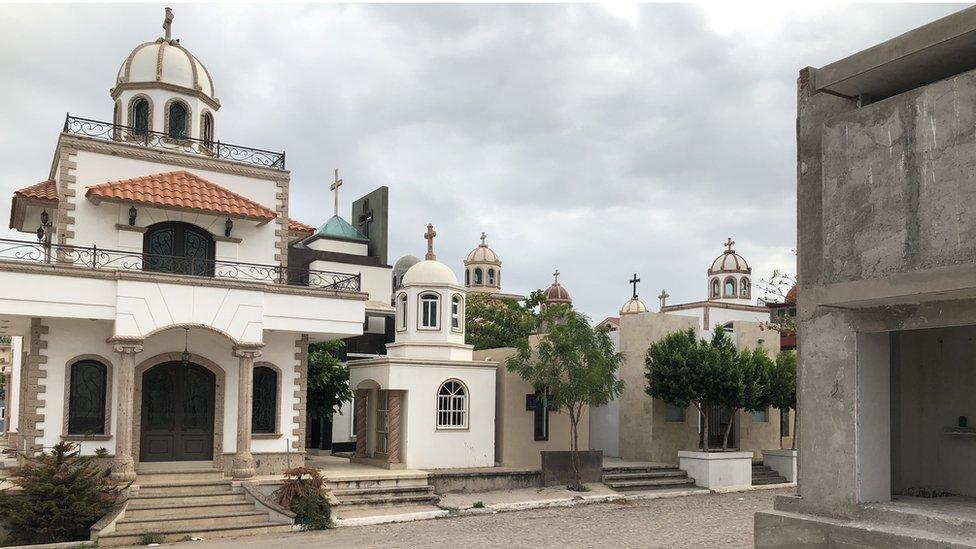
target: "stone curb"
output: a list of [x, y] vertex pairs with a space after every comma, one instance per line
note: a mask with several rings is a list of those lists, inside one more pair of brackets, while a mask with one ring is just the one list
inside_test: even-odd
[[20, 545], [12, 546], [4, 546], [4, 549], [71, 549], [88, 547], [92, 548], [96, 547], [96, 543], [91, 541], [74, 541], [72, 542], [65, 542], [45, 544]]
[[382, 524], [434, 519], [449, 516], [451, 512], [443, 509], [441, 510], [416, 512], [393, 515], [385, 515], [364, 517], [360, 517], [345, 519], [335, 519], [334, 522], [335, 527], [367, 526]]
[[776, 484], [759, 485], [743, 487], [723, 488], [719, 487], [710, 489], [711, 492], [718, 494], [741, 492], [746, 492], [763, 490], [767, 490], [796, 487], [796, 483], [780, 483]]

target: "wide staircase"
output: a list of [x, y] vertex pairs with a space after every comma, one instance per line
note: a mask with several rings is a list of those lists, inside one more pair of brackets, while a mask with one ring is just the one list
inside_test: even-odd
[[434, 491], [433, 486], [429, 485], [425, 474], [408, 474], [393, 478], [337, 478], [328, 480], [327, 487], [339, 502], [332, 510], [340, 519], [371, 514], [383, 514], [385, 510], [395, 508], [397, 513], [436, 506], [440, 498]]
[[788, 480], [770, 467], [763, 464], [762, 460], [753, 460], [752, 467], [752, 486], [762, 485], [779, 484], [790, 482]]
[[267, 511], [260, 510], [245, 494], [242, 488], [233, 486], [231, 480], [225, 478], [222, 471], [215, 469], [201, 469], [189, 471], [168, 471], [162, 470], [138, 474], [136, 483], [139, 487], [129, 499], [122, 516], [115, 522], [115, 531], [99, 535], [98, 546], [118, 546], [181, 541], [196, 538], [206, 539], [292, 531], [292, 522], [273, 519]]
[[655, 490], [668, 489], [690, 489], [695, 487], [695, 480], [688, 477], [686, 472], [670, 464], [618, 464], [605, 466], [603, 469], [602, 480], [605, 485], [616, 491]]

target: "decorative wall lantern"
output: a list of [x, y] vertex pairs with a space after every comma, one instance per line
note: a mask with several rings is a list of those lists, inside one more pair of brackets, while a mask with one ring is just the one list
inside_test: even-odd
[[39, 242], [44, 241], [46, 236], [49, 234], [49, 230], [53, 225], [50, 220], [50, 216], [46, 210], [47, 209], [43, 209], [40, 217], [41, 223], [37, 229], [36, 234]]
[[185, 370], [190, 360], [190, 355], [188, 351], [188, 339], [189, 327], [184, 328], [185, 332], [185, 340], [184, 349], [181, 355], [181, 365]]
[[231, 218], [227, 218], [225, 222], [225, 229], [224, 233], [226, 237], [230, 237], [233, 227], [233, 222]]
[[130, 226], [135, 226], [137, 215], [137, 211], [134, 206], [130, 206], [128, 213], [128, 222]]

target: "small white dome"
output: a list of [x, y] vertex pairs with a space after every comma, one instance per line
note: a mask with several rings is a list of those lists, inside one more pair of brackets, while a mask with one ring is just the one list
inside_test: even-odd
[[732, 247], [735, 242], [730, 237], [725, 244], [726, 250], [714, 260], [709, 270], [709, 274], [723, 272], [735, 272], [748, 274], [751, 273], [751, 269], [745, 259], [734, 251]]
[[486, 244], [486, 235], [483, 231], [480, 238], [481, 243], [469, 253], [464, 261], [465, 266], [476, 263], [486, 263], [500, 266], [501, 263], [494, 251]]
[[458, 281], [456, 276], [452, 270], [446, 265], [435, 260], [424, 260], [410, 267], [404, 275], [402, 281], [402, 285], [415, 284], [445, 284], [458, 285]]
[[160, 38], [153, 42], [146, 42], [136, 47], [123, 62], [117, 77], [117, 87], [132, 84], [162, 83], [201, 93], [215, 102], [217, 102], [214, 84], [209, 73], [202, 63], [181, 45], [178, 40]]
[[643, 301], [638, 298], [631, 298], [620, 308], [620, 315], [635, 314], [649, 311]]

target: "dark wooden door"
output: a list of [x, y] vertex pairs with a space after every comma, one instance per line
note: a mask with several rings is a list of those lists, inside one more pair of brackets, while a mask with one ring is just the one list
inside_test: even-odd
[[214, 276], [214, 266], [215, 242], [212, 235], [204, 229], [191, 224], [180, 222], [164, 222], [149, 226], [144, 236], [144, 250], [143, 269], [149, 271], [163, 272], [203, 276]]
[[193, 363], [169, 362], [155, 366], [143, 374], [142, 389], [142, 412], [140, 442], [140, 460], [145, 462], [158, 461], [204, 461], [213, 459], [214, 414], [215, 406], [215, 375], [202, 366]]

